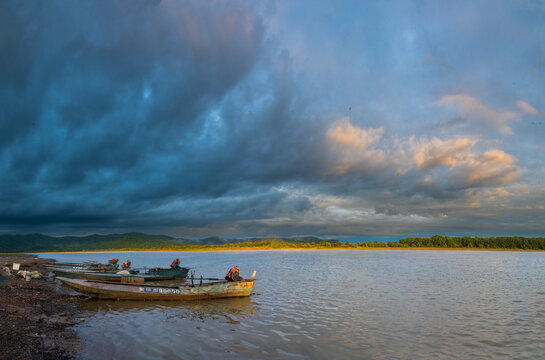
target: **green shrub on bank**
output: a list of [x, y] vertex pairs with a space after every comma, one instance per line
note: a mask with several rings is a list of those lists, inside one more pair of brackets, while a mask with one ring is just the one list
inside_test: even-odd
[[545, 238], [504, 237], [452, 237], [436, 235], [430, 238], [406, 238], [399, 241], [399, 243], [406, 247], [424, 247], [447, 248], [464, 248], [487, 249], [513, 249], [536, 250], [545, 250]]

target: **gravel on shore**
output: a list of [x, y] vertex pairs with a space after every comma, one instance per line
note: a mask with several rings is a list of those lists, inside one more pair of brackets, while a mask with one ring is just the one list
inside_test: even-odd
[[[81, 345], [81, 341], [71, 326], [84, 320], [83, 313], [80, 309], [79, 305], [85, 298], [76, 297], [59, 292], [55, 281], [47, 276], [49, 271], [42, 265], [50, 260], [27, 254], [0, 255], [0, 359], [72, 359]], [[37, 271], [42, 278], [33, 278], [28, 282], [13, 269], [12, 263], [20, 263], [20, 270], [27, 271]]]

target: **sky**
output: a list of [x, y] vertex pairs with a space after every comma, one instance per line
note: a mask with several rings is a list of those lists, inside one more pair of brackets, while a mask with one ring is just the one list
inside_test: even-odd
[[545, 0], [498, 1], [201, 1], [2, 1], [0, 5], [0, 234], [39, 232], [52, 235], [76, 235], [135, 231], [189, 238], [313, 235], [323, 237], [452, 235], [456, 236], [545, 235]]

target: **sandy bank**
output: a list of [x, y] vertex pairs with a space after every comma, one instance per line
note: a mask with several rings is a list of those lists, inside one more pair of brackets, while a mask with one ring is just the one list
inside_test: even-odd
[[142, 249], [138, 250], [132, 249], [104, 250], [70, 251], [43, 252], [44, 254], [55, 253], [64, 254], [68, 254], [72, 253], [76, 254], [81, 253], [128, 253], [151, 252], [202, 252], [225, 251], [297, 251], [320, 250], [356, 251], [377, 250], [381, 250], [404, 251], [402, 250], [416, 251], [420, 250], [427, 251], [433, 250], [440, 251], [497, 251], [520, 252], [544, 252], [545, 250], [535, 249], [514, 249], [492, 248], [450, 248], [428, 247], [355, 247], [351, 248], [347, 247], [333, 247], [289, 248], [248, 247], [246, 248], [214, 248], [206, 249], [202, 248], [198, 249], [169, 249], [165, 250], [159, 249]]

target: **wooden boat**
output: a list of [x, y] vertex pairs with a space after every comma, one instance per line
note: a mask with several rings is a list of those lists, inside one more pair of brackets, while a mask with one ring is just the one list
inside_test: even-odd
[[[62, 272], [64, 271], [72, 273], [109, 273], [113, 274], [118, 273], [122, 269], [100, 269], [80, 267], [60, 266], [52, 266], [50, 265], [45, 267], [52, 272]], [[140, 273], [140, 269], [129, 269], [128, 272], [132, 274], [136, 274]]]
[[[119, 271], [122, 269], [110, 268], [97, 268], [93, 267], [77, 266], [62, 266], [45, 265], [44, 267], [49, 270], [53, 272], [56, 270], [67, 270], [71, 271], [88, 272], [114, 273]], [[137, 270], [136, 273], [138, 272]]]
[[55, 275], [59, 277], [76, 279], [99, 280], [114, 282], [130, 281], [129, 278], [134, 277], [142, 280], [142, 282], [172, 280], [185, 279], [189, 271], [189, 268], [169, 269], [160, 268], [148, 269], [144, 269], [142, 273], [138, 270], [131, 270], [137, 273], [104, 272], [84, 271], [78, 269], [60, 268], [49, 268]]
[[[170, 286], [112, 283], [110, 282], [59, 277], [56, 278], [69, 287], [84, 295], [99, 299], [126, 300], [192, 300], [237, 297], [243, 297], [251, 295], [253, 289], [255, 272], [251, 279], [231, 282], [217, 279], [199, 279], [199, 282], [194, 284], [188, 283], [175, 286]], [[218, 280], [216, 281], [202, 282], [204, 280]]]
[[95, 262], [87, 263], [53, 263], [45, 263], [44, 266], [48, 269], [58, 268], [73, 269], [83, 270], [102, 271], [119, 271], [118, 267], [111, 264], [93, 263]]
[[74, 262], [47, 262], [43, 264], [46, 266], [52, 265], [50, 266], [71, 266], [75, 267], [88, 266], [109, 265], [96, 262], [72, 263]]

